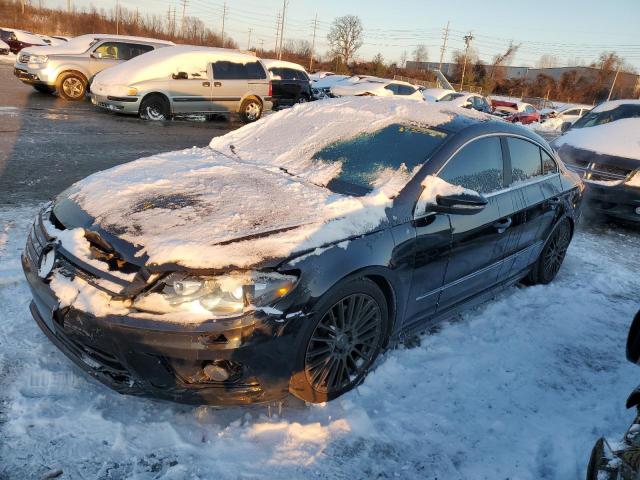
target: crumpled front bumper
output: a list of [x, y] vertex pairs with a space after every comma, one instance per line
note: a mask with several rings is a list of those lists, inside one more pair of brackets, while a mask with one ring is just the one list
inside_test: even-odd
[[[22, 257], [22, 266], [33, 296], [30, 309], [38, 326], [56, 346], [80, 368], [104, 384], [121, 393], [156, 397], [185, 403], [223, 405], [232, 405], [274, 401], [287, 397], [295, 360], [297, 328], [293, 321], [273, 317], [261, 312], [248, 314], [233, 322], [207, 322], [200, 324], [180, 324], [135, 316], [112, 316], [98, 317], [71, 307], [61, 308], [58, 299], [46, 280], [38, 275], [39, 258], [33, 258], [36, 250], [28, 244]], [[207, 364], [223, 365], [231, 374], [227, 381], [213, 381], [202, 373]], [[305, 318], [296, 317], [298, 322]]]
[[640, 223], [640, 188], [626, 186], [625, 184], [607, 186], [585, 181], [585, 202], [588, 208], [598, 213], [628, 222]]

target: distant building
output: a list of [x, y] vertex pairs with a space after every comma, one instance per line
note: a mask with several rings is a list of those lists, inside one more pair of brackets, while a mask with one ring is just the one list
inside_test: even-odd
[[[529, 67], [501, 66], [497, 67], [502, 73], [502, 78], [510, 80], [515, 79], [524, 78]], [[439, 62], [426, 62], [406, 61], [406, 69], [411, 70], [427, 71], [441, 68]], [[441, 71], [449, 80], [453, 75], [457, 67], [457, 63], [443, 63]], [[489, 70], [491, 66], [484, 66]]]

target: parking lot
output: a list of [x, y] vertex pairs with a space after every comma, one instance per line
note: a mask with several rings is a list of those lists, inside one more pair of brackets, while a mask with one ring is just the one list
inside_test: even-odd
[[19, 262], [29, 226], [40, 205], [74, 182], [96, 171], [156, 153], [207, 145], [211, 139], [241, 126], [226, 120], [205, 121], [185, 119], [156, 123], [99, 111], [88, 102], [69, 103], [38, 93], [12, 78], [11, 65], [0, 65], [0, 296], [0, 466], [0, 478], [36, 478], [61, 472], [62, 478], [219, 478], [233, 480], [269, 475], [273, 478], [368, 478], [439, 479], [503, 478], [515, 479], [583, 478], [591, 445], [598, 436], [619, 434], [633, 417], [624, 407], [624, 399], [637, 382], [637, 370], [623, 358], [625, 337], [637, 304], [640, 239], [637, 231], [615, 224], [582, 221], [557, 280], [548, 285], [511, 288], [491, 301], [421, 337], [410, 345], [385, 352], [363, 384], [334, 402], [310, 406], [297, 402], [246, 408], [194, 407], [119, 395], [80, 372], [40, 331], [27, 311], [31, 296]]
[[47, 200], [76, 181], [94, 172], [155, 153], [207, 145], [212, 137], [221, 135], [238, 126], [225, 119], [206, 121], [198, 118], [156, 123], [142, 121], [138, 119], [100, 111], [87, 102], [66, 102], [54, 96], [38, 93], [32, 88], [17, 81], [13, 76], [13, 65], [0, 62], [0, 162], [0, 204], [20, 204], [26, 202]]

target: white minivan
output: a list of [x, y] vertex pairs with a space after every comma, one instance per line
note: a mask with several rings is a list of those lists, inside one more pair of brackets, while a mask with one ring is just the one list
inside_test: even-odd
[[250, 54], [228, 49], [193, 46], [173, 46], [147, 53], [96, 75], [91, 88], [92, 103], [100, 107], [121, 113], [135, 114], [149, 120], [163, 120], [179, 114], [201, 114], [238, 113], [244, 122], [251, 122], [260, 118], [263, 112], [272, 109], [272, 86], [266, 68], [260, 59]]

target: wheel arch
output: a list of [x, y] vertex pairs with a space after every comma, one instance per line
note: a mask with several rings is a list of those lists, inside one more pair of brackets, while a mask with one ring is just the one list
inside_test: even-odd
[[246, 100], [253, 99], [257, 100], [261, 105], [261, 108], [264, 109], [264, 101], [261, 96], [252, 92], [243, 95], [237, 105], [236, 112], [237, 113], [241, 112], [241, 107], [242, 105]]
[[86, 83], [87, 87], [88, 90], [89, 86], [89, 77], [86, 72], [85, 73], [82, 69], [74, 68], [64, 68], [57, 73], [56, 78], [56, 87], [60, 79], [64, 74], [71, 73], [79, 75], [83, 78]]
[[140, 100], [140, 104], [138, 112], [140, 115], [140, 110], [142, 107], [143, 102], [150, 97], [155, 96], [159, 96], [164, 98], [167, 102], [169, 106], [170, 113], [173, 114], [173, 107], [172, 103], [169, 98], [165, 93], [158, 91], [152, 91], [144, 94], [142, 98]]

